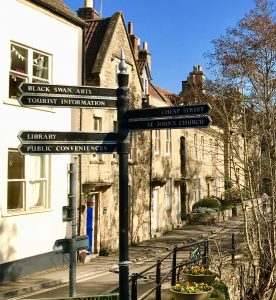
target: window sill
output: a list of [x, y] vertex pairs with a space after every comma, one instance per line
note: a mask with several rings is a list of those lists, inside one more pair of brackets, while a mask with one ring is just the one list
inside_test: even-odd
[[4, 99], [3, 104], [9, 105], [16, 106], [24, 108], [33, 109], [43, 111], [54, 113], [56, 112], [52, 109], [54, 108], [46, 107], [38, 107], [24, 106], [19, 103], [18, 99], [17, 99], [10, 98], [5, 100]]
[[105, 162], [103, 161], [89, 161], [90, 164], [105, 164]]
[[51, 212], [54, 210], [52, 209], [41, 209], [37, 210], [33, 209], [34, 210], [25, 211], [21, 210], [23, 211], [16, 210], [12, 211], [7, 211], [7, 212], [2, 214], [2, 217], [11, 217], [25, 215], [29, 214], [46, 213]]

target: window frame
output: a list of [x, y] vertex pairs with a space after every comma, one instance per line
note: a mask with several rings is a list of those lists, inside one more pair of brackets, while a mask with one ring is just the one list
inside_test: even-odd
[[166, 155], [172, 155], [172, 134], [171, 129], [166, 129], [166, 141], [165, 139], [166, 144], [165, 151]]
[[161, 149], [161, 133], [159, 129], [155, 130], [154, 131], [154, 151], [155, 155], [160, 155]]
[[172, 178], [167, 178], [165, 186], [165, 201], [166, 209], [167, 211], [171, 211], [172, 209]]
[[[18, 43], [11, 41], [10, 46], [10, 57], [9, 80], [9, 94], [8, 98], [12, 101], [15, 100], [17, 101], [21, 93], [18, 88], [21, 82], [45, 83], [50, 83], [52, 79], [52, 55], [43, 51]], [[43, 66], [37, 66], [46, 70], [47, 70], [47, 74], [46, 78], [39, 76], [34, 75], [34, 65], [35, 67], [34, 61], [41, 57], [39, 56], [47, 58], [47, 67]], [[23, 61], [26, 60], [25, 66], [25, 72], [22, 72], [23, 69], [19, 70], [14, 70], [12, 64], [12, 53], [15, 52], [18, 58]], [[11, 79], [12, 80], [16, 81], [20, 78], [21, 79], [20, 83], [16, 88], [14, 87], [16, 94], [12, 95]], [[26, 51], [26, 57], [22, 56], [19, 50]], [[34, 58], [36, 54], [38, 57]]]
[[[50, 185], [50, 156], [42, 154], [40, 155], [23, 155], [15, 148], [8, 148], [8, 164], [7, 168], [9, 174], [10, 160], [9, 153], [15, 153], [20, 154], [23, 162], [22, 166], [22, 178], [11, 178], [7, 177], [7, 199], [6, 204], [7, 210], [7, 214], [25, 213], [34, 212], [38, 212], [50, 209], [50, 191], [49, 193]], [[9, 183], [13, 183], [16, 182], [22, 182], [23, 186], [22, 193], [22, 207], [13, 208], [9, 208]], [[32, 185], [38, 182], [42, 184], [42, 194], [38, 196], [42, 198], [42, 204], [32, 205], [31, 196], [33, 193], [32, 189]], [[43, 176], [33, 177], [31, 170], [35, 169], [34, 168], [32, 159], [39, 157], [41, 162], [38, 167], [43, 169], [39, 171], [43, 173]], [[39, 186], [39, 191], [40, 193], [41, 186]]]

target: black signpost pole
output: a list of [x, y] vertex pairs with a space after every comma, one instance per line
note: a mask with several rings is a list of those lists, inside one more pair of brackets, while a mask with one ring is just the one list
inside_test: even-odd
[[75, 297], [76, 295], [76, 234], [77, 236], [76, 227], [76, 174], [76, 166], [74, 163], [70, 163], [70, 168], [69, 172], [70, 176], [70, 187], [69, 202], [69, 206], [71, 211], [72, 223], [71, 225], [72, 229], [72, 237], [70, 245], [70, 259], [69, 280], [69, 296], [71, 297]]
[[127, 74], [127, 70], [123, 51], [122, 50], [119, 66], [120, 73], [118, 75], [118, 83], [119, 87], [117, 90], [117, 112], [118, 128], [119, 134], [124, 138], [118, 143], [119, 165], [119, 294], [120, 300], [125, 300], [129, 299], [129, 287], [128, 283], [129, 269], [128, 244], [128, 157], [129, 147], [128, 132], [124, 126], [124, 119], [123, 117], [128, 108], [128, 85], [129, 75]]

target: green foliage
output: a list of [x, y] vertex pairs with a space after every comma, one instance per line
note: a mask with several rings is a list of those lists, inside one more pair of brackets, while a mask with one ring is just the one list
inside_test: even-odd
[[227, 285], [221, 280], [214, 280], [212, 284], [212, 286], [214, 289], [214, 291], [212, 293], [211, 298], [216, 298], [221, 296], [222, 295], [223, 295], [225, 299], [230, 299], [230, 295], [229, 294]]
[[204, 198], [200, 200], [193, 205], [192, 209], [195, 209], [199, 207], [203, 207], [215, 209], [220, 209], [221, 207], [221, 203], [217, 198], [213, 197], [204, 197]]

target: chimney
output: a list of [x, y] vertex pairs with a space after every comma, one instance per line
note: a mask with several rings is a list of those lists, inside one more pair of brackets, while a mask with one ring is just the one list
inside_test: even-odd
[[136, 36], [133, 34], [133, 24], [132, 22], [128, 22], [128, 33], [130, 41], [134, 51], [135, 59], [138, 59], [138, 56], [140, 44], [140, 39]]
[[143, 49], [147, 51], [148, 49], [148, 43], [147, 42], [143, 42]]
[[133, 23], [132, 22], [128, 22], [128, 33], [129, 35], [133, 35]]
[[84, 3], [84, 7], [79, 9], [77, 12], [78, 16], [86, 21], [96, 19], [100, 17], [99, 13], [95, 10], [94, 5], [94, 0], [85, 0]]
[[85, 5], [84, 3], [85, 8], [94, 8], [94, 0], [85, 0]]
[[151, 55], [149, 51], [148, 50], [148, 44], [147, 42], [143, 42], [143, 49], [140, 49], [139, 52], [139, 59], [146, 60], [148, 64], [150, 71], [151, 69]]
[[189, 96], [191, 100], [193, 91], [195, 88], [200, 90], [200, 91], [204, 92], [204, 87], [205, 75], [203, 71], [202, 70], [202, 66], [200, 65], [197, 66], [193, 66], [193, 71], [189, 73], [189, 76], [188, 76], [186, 81], [182, 81], [182, 90], [181, 94], [184, 96]]

